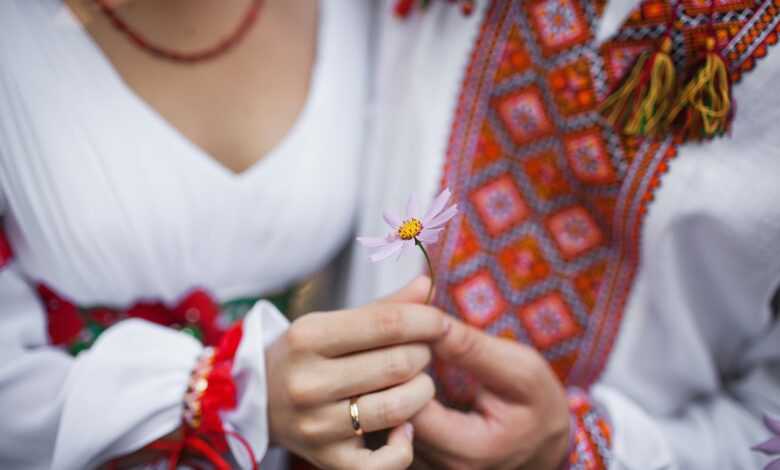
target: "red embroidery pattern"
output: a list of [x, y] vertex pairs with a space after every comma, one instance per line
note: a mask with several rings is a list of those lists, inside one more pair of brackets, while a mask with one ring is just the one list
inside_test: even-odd
[[[599, 375], [611, 350], [639, 262], [641, 224], [653, 194], [677, 149], [671, 138], [658, 142], [624, 138], [607, 125], [596, 111], [598, 103], [616, 86], [641, 52], [657, 47], [661, 37], [669, 33], [673, 43], [672, 56], [678, 68], [693, 67], [699, 61], [704, 41], [713, 30], [734, 78], [751, 67], [754, 56], [765, 54], [765, 45], [775, 43], [780, 15], [775, 0], [718, 0], [712, 9], [708, 0], [644, 0], [611, 41], [598, 48], [592, 42], [602, 7], [601, 2], [589, 0], [494, 0], [488, 8], [465, 75], [449, 141], [442, 184], [452, 189], [462, 211], [450, 224], [436, 257], [438, 305], [490, 333], [530, 344], [542, 352], [564, 383], [587, 388]], [[447, 399], [467, 403], [473, 395], [474, 381], [461, 372], [439, 363], [436, 369]]]
[[[248, 462], [252, 463], [252, 468], [260, 468], [255, 464], [256, 459], [250, 444], [239, 434], [225, 429], [223, 425], [222, 414], [234, 410], [237, 405], [237, 387], [232, 375], [234, 359], [243, 334], [242, 323], [238, 323], [225, 332], [216, 349], [211, 347], [205, 348], [193, 371], [185, 394], [182, 421], [182, 436], [174, 438], [162, 438], [147, 445], [145, 449], [166, 455], [167, 468], [172, 470], [178, 468], [183, 461], [194, 456], [206, 460], [217, 470], [229, 470], [234, 467], [223, 457], [231, 453], [227, 437], [232, 437], [244, 448]], [[109, 468], [118, 468], [124, 459], [120, 458], [109, 463]]]
[[90, 347], [104, 330], [122, 320], [132, 318], [144, 320], [190, 333], [207, 345], [217, 345], [226, 330], [224, 319], [220, 319], [221, 309], [205, 291], [195, 290], [187, 295], [175, 306], [171, 308], [160, 302], [140, 302], [125, 310], [102, 307], [86, 308], [79, 307], [44, 285], [38, 284], [37, 290], [46, 311], [49, 337], [52, 344], [65, 348], [74, 355]]
[[573, 388], [568, 391], [569, 405], [572, 418], [572, 446], [569, 457], [567, 470], [597, 470], [607, 468], [610, 460], [611, 436], [611, 427], [604, 413], [593, 403], [585, 392], [579, 389]]
[[0, 219], [0, 269], [6, 266], [10, 261], [12, 257], [12, 252], [10, 244], [8, 241], [2, 228], [2, 219]]

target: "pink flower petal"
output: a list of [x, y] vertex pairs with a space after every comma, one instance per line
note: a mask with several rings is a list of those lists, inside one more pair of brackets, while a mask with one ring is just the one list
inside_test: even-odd
[[400, 218], [396, 214], [386, 210], [383, 214], [383, 218], [386, 223], [394, 230], [398, 229], [402, 222]]
[[408, 249], [413, 248], [414, 244], [414, 240], [405, 240], [397, 258], [396, 257], [396, 261], [399, 260]]
[[780, 437], [773, 437], [773, 438], [752, 447], [752, 450], [758, 451], [768, 455], [780, 454]]
[[439, 227], [443, 225], [456, 215], [458, 211], [457, 208], [457, 204], [451, 206], [430, 220], [426, 227], [431, 229]]
[[392, 255], [400, 251], [403, 247], [403, 243], [401, 240], [397, 240], [383, 247], [370, 256], [370, 260], [373, 262], [377, 262], [383, 260]]
[[775, 434], [780, 434], [780, 419], [773, 418], [768, 415], [763, 415], [763, 421], [766, 427], [770, 430]]
[[410, 218], [419, 218], [418, 211], [417, 203], [415, 193], [411, 194], [407, 203], [406, 212], [404, 220], [408, 220]]
[[357, 241], [363, 245], [370, 248], [377, 248], [385, 246], [390, 243], [386, 238], [380, 237], [357, 237]]
[[780, 470], [780, 459], [778, 459], [771, 462], [764, 467], [764, 470]]
[[450, 188], [445, 188], [434, 200], [428, 210], [424, 216], [422, 221], [423, 225], [427, 225], [430, 220], [441, 212], [445, 207], [451, 196]]
[[422, 242], [429, 244], [437, 243], [440, 234], [443, 230], [443, 228], [434, 229], [430, 229], [424, 228], [417, 238]]

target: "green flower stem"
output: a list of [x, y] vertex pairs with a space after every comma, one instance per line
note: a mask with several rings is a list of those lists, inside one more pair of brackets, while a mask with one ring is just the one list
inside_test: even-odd
[[423, 244], [415, 237], [415, 245], [419, 247], [423, 254], [425, 258], [427, 266], [429, 271], [431, 283], [430, 284], [425, 303], [427, 305], [431, 303], [434, 286], [435, 284], [435, 275], [431, 261], [428, 253]]

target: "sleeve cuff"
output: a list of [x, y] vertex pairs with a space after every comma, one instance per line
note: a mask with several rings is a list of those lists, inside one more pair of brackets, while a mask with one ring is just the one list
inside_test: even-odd
[[598, 470], [610, 468], [612, 436], [612, 427], [609, 419], [604, 409], [597, 404], [585, 390], [577, 388], [570, 388], [567, 392], [571, 420], [570, 435], [570, 451], [569, 456], [562, 469], [571, 470], [579, 469]]
[[140, 320], [126, 320], [106, 331], [90, 350], [84, 352], [75, 360], [63, 387], [65, 398], [51, 468], [89, 468], [97, 466], [113, 457], [131, 452], [175, 430], [181, 422], [182, 400], [192, 367], [203, 348], [193, 337]]
[[[269, 435], [267, 412], [267, 396], [265, 366], [265, 349], [286, 330], [289, 324], [285, 317], [268, 301], [259, 301], [246, 316], [243, 325], [243, 336], [233, 361], [233, 375], [237, 389], [238, 403], [235, 409], [225, 413], [223, 417], [226, 428], [242, 436], [251, 447], [256, 458], [261, 459], [268, 449]], [[247, 453], [243, 444], [235, 439], [227, 438], [234, 457], [243, 468], [251, 467], [250, 462], [245, 462]]]
[[611, 457], [611, 463], [609, 468], [613, 470], [630, 470], [637, 469], [648, 470], [676, 468], [674, 462], [671, 451], [663, 434], [654, 420], [639, 406], [623, 394], [607, 386], [597, 384], [591, 390], [591, 395], [608, 414], [612, 428]]

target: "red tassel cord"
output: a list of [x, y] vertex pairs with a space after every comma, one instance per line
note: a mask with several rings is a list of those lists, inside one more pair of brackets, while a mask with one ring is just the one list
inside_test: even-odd
[[232, 375], [233, 360], [242, 337], [242, 324], [239, 323], [226, 332], [217, 349], [212, 351], [207, 349], [195, 368], [185, 397], [185, 408], [182, 425], [184, 436], [179, 440], [164, 439], [151, 444], [148, 448], [168, 454], [168, 465], [170, 470], [174, 470], [182, 460], [185, 454], [197, 456], [207, 461], [218, 470], [230, 470], [231, 466], [223, 456], [230, 451], [226, 437], [232, 437], [242, 444], [254, 468], [258, 468], [255, 456], [248, 442], [239, 434], [224, 429], [221, 416], [226, 411], [234, 409], [237, 405], [237, 390]]

